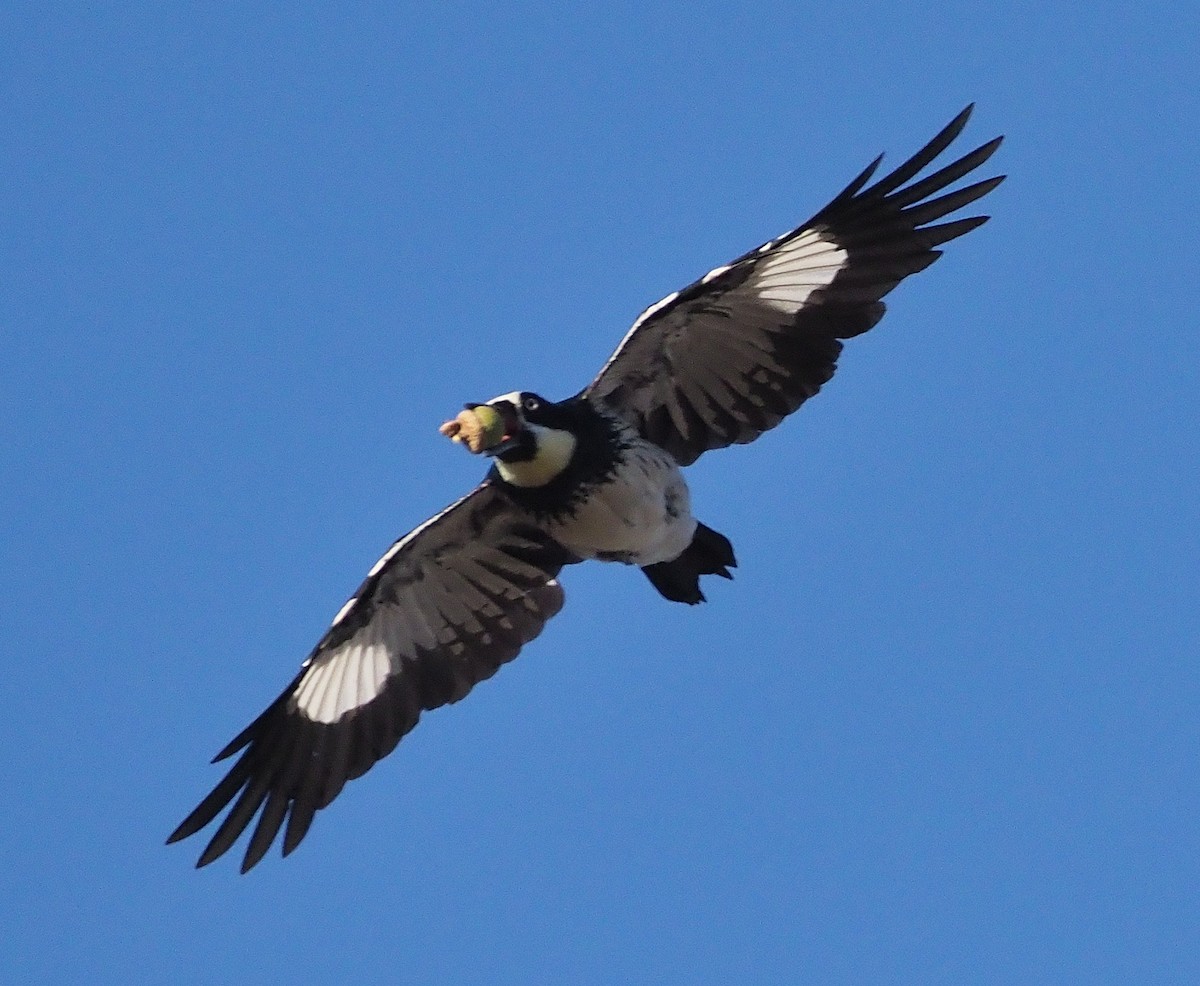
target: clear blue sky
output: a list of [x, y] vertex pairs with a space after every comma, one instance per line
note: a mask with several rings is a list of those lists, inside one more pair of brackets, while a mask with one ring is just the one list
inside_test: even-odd
[[[0, 981], [40, 983], [869, 984], [1175, 984], [1200, 981], [1198, 419], [1196, 15], [1181, 4], [762, 4], [402, 4], [6, 5], [0, 16], [0, 606], [6, 638], [0, 770]], [[383, 547], [474, 484], [481, 467], [435, 431], [464, 402], [522, 387], [562, 398], [589, 380], [643, 306], [812, 213], [877, 153], [910, 154], [971, 99], [979, 102], [963, 148], [1007, 133], [994, 167], [1012, 177], [985, 203], [995, 219], [893, 294], [885, 321], [848, 347], [833, 385], [759, 444], [707, 456], [690, 474], [699, 516], [734, 540], [742, 567], [698, 609], [665, 604], [636, 572], [596, 565], [567, 572], [568, 608], [523, 655], [461, 704], [429, 715], [393, 756], [344, 792], [295, 854], [240, 877], [233, 856], [195, 873], [199, 839], [166, 849], [162, 839], [221, 775], [207, 760], [278, 692]]]

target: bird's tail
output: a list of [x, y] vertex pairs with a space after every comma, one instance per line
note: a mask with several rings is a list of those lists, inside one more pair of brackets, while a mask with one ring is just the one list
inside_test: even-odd
[[690, 545], [676, 558], [670, 561], [644, 566], [642, 570], [659, 593], [669, 600], [693, 605], [706, 600], [699, 586], [699, 576], [704, 575], [717, 575], [729, 579], [733, 578], [728, 569], [736, 566], [732, 545], [726, 537], [702, 524], [698, 524]]

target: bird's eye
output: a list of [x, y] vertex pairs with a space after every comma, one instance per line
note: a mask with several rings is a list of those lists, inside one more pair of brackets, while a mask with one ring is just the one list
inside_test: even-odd
[[523, 399], [522, 404], [525, 411], [537, 411], [541, 405], [539, 400], [537, 398], [528, 396]]

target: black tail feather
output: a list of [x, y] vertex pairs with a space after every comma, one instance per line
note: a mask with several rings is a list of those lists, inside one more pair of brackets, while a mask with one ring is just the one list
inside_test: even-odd
[[699, 576], [704, 575], [718, 575], [727, 579], [733, 578], [728, 568], [737, 567], [731, 543], [726, 537], [702, 524], [698, 524], [690, 545], [676, 558], [670, 561], [644, 566], [642, 570], [659, 593], [669, 600], [693, 605], [706, 600], [699, 586]]

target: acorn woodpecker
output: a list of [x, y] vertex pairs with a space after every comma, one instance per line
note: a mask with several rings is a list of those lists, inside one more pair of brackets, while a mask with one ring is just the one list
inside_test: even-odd
[[941, 245], [982, 225], [986, 215], [936, 222], [993, 190], [1003, 175], [941, 193], [988, 160], [1001, 142], [998, 137], [920, 180], [914, 180], [960, 134], [973, 108], [969, 106], [923, 148], [890, 174], [867, 186], [883, 157], [877, 159], [808, 222], [715, 269], [644, 310], [596, 378], [578, 394], [559, 403], [523, 390], [467, 406], [441, 432], [492, 461], [486, 477], [473, 491], [392, 544], [372, 568], [279, 698], [214, 757], [214, 763], [241, 752], [229, 772], [168, 838], [171, 843], [194, 834], [228, 810], [197, 864], [203, 866], [226, 852], [258, 816], [241, 865], [243, 873], [259, 861], [283, 829], [282, 854], [295, 850], [318, 811], [392, 749], [415, 726], [422, 711], [456, 701], [514, 657], [564, 605], [559, 571], [586, 558], [638, 566], [665, 599], [692, 604], [702, 602], [701, 576], [729, 576], [736, 562], [729, 540], [695, 519], [682, 469], [708, 450], [752, 441], [798, 408], [833, 375], [843, 341], [871, 329], [885, 312], [881, 299], [903, 279], [936, 261]]

